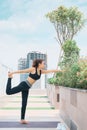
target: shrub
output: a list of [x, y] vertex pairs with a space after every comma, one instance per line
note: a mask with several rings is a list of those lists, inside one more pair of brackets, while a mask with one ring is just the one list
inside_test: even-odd
[[87, 60], [85, 61], [86, 60], [81, 61], [83, 60], [79, 60], [79, 48], [77, 46], [75, 41], [70, 41], [70, 40], [66, 42], [63, 47], [63, 53], [64, 51], [63, 55], [62, 60], [60, 63], [61, 71], [62, 69], [65, 70], [57, 73], [56, 72], [56, 76], [50, 79], [49, 80], [51, 84], [52, 82], [52, 84], [60, 86], [60, 85], [68, 87], [76, 88], [87, 89]]
[[80, 68], [80, 72], [78, 73], [77, 74], [78, 77], [77, 82], [77, 86], [78, 88], [87, 89], [87, 61], [84, 61], [79, 63]]

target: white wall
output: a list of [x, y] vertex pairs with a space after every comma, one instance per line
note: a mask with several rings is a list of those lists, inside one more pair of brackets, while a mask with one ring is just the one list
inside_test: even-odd
[[41, 75], [41, 89], [45, 89], [45, 75]]

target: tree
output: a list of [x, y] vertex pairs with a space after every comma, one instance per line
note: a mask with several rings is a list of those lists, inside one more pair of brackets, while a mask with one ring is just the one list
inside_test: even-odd
[[73, 40], [74, 41], [70, 40], [68, 40], [63, 44], [62, 49], [63, 47], [63, 55], [60, 63], [64, 69], [68, 67], [69, 70], [70, 66], [72, 66], [72, 64], [78, 63], [79, 57], [79, 52], [80, 50], [76, 44], [77, 43]]
[[65, 41], [70, 40], [72, 40], [75, 35], [79, 32], [84, 25], [85, 21], [86, 21], [82, 12], [79, 11], [77, 7], [73, 7], [67, 8], [63, 6], [58, 7], [56, 10], [55, 10], [46, 14], [46, 17], [49, 18], [50, 22], [54, 25], [57, 35], [57, 38], [56, 39], [61, 48], [60, 52], [59, 59], [61, 58], [62, 49], [62, 45], [63, 45]]
[[69, 69], [73, 64], [77, 64], [79, 59], [79, 54], [80, 50], [76, 44], [77, 43], [73, 40], [68, 40], [63, 44], [62, 49], [63, 47], [63, 53], [64, 51], [62, 58], [61, 63], [60, 61], [60, 66], [63, 67], [64, 71], [66, 69]]

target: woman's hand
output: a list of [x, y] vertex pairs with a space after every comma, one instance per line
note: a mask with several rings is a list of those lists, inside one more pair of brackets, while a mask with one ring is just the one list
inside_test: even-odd
[[9, 78], [13, 78], [13, 73], [12, 72], [8, 72], [8, 76]]

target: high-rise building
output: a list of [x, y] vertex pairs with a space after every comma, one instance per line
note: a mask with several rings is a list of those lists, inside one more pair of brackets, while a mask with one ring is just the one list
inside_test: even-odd
[[[21, 70], [28, 68], [27, 67], [27, 59], [25, 58], [20, 58], [18, 61], [18, 69]], [[24, 81], [28, 76], [28, 74], [20, 74], [20, 81]]]
[[47, 68], [47, 55], [40, 52], [34, 51], [30, 52], [27, 54], [27, 67], [31, 67], [32, 65], [33, 60], [38, 59], [43, 59], [44, 60], [46, 65], [45, 68], [46, 70]]

